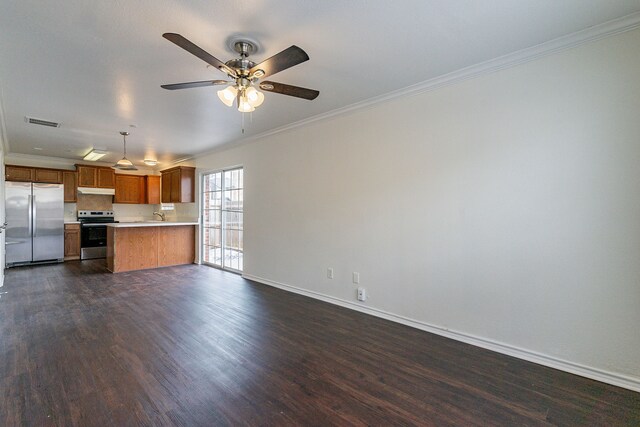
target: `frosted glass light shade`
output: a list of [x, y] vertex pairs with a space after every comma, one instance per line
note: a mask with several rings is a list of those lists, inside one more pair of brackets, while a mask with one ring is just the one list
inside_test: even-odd
[[129, 160], [125, 157], [116, 162], [116, 163], [113, 167], [114, 169], [123, 170], [137, 170], [137, 169], [130, 160]]
[[246, 98], [247, 97], [242, 97], [244, 98], [240, 98], [239, 107], [238, 106], [238, 111], [243, 112], [251, 112], [255, 110], [255, 108], [250, 104]]
[[251, 87], [246, 90], [246, 96], [247, 100], [251, 106], [256, 107], [260, 106], [263, 103], [264, 99], [264, 95], [253, 87]]
[[217, 92], [219, 98], [223, 103], [229, 107], [231, 107], [237, 95], [237, 89], [233, 86], [228, 86], [228, 87], [222, 90], [218, 91]]

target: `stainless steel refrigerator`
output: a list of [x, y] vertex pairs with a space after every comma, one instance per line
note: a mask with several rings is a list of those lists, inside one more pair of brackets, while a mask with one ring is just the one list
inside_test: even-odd
[[18, 182], [5, 182], [6, 216], [6, 267], [35, 263], [64, 261], [64, 190], [62, 184], [53, 184]]

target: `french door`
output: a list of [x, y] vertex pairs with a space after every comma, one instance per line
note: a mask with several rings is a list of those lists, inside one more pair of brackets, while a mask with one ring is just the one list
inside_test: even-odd
[[236, 168], [204, 174], [202, 186], [202, 216], [203, 220], [202, 245], [203, 262], [216, 267], [241, 273], [243, 269], [243, 168]]

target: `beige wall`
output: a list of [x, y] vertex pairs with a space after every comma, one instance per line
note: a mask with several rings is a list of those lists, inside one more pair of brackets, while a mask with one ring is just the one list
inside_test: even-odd
[[[239, 164], [245, 166], [245, 272], [248, 276], [344, 304], [357, 306], [355, 287], [351, 282], [351, 272], [358, 271], [370, 297], [364, 305], [382, 315], [522, 357], [640, 389], [640, 194], [640, 31], [635, 30], [447, 87], [396, 100], [264, 138], [249, 144], [196, 159], [200, 172]], [[326, 268], [335, 268], [335, 279], [327, 279]]]

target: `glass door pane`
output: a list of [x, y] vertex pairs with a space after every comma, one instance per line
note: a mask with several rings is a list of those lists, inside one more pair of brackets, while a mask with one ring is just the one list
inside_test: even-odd
[[242, 271], [243, 267], [243, 239], [242, 241], [243, 219], [243, 169], [236, 169], [234, 170], [224, 171], [223, 182], [222, 218], [223, 226], [223, 268], [238, 271]]
[[236, 271], [242, 271], [243, 267], [243, 170], [240, 168], [207, 174], [203, 176], [202, 214], [203, 222], [203, 234], [202, 238], [203, 262], [225, 269]]
[[204, 175], [203, 180], [202, 214], [203, 222], [203, 244], [202, 246], [204, 263], [205, 262], [222, 268], [222, 231], [221, 210], [222, 206], [221, 202], [222, 186], [222, 172], [218, 172]]

